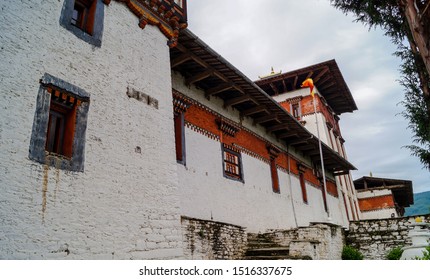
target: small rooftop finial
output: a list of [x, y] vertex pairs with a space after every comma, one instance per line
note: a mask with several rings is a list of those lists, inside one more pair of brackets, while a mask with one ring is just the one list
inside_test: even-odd
[[274, 68], [272, 65], [270, 74], [267, 75], [257, 76], [261, 79], [267, 78], [273, 76], [277, 75], [282, 73], [282, 70], [278, 71], [280, 72], [276, 72], [275, 73]]
[[372, 177], [373, 177], [373, 175], [371, 171], [370, 172], [369, 176]]

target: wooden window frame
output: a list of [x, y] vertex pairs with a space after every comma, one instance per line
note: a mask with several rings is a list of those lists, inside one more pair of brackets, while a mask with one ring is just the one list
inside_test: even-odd
[[[74, 102], [68, 106], [64, 105], [64, 103], [55, 99], [55, 94], [49, 87], [47, 92], [51, 92], [51, 99], [49, 112], [48, 127], [46, 137], [45, 149], [47, 152], [71, 158], [73, 151], [73, 141], [75, 130], [77, 103], [79, 102]], [[66, 95], [66, 99], [71, 97]], [[59, 93], [61, 95], [65, 95], [60, 93]]]
[[[85, 137], [87, 125], [90, 95], [85, 91], [60, 79], [46, 73], [39, 82], [41, 83], [38, 94], [29, 150], [29, 159], [60, 169], [71, 171], [83, 172], [85, 159]], [[62, 124], [57, 127], [54, 123], [53, 119], [58, 117], [63, 119]]]
[[185, 135], [185, 121], [184, 112], [178, 113], [175, 112], [174, 117], [174, 124], [175, 140], [176, 158], [177, 162], [183, 165], [186, 165], [186, 156]]
[[[237, 181], [244, 182], [243, 171], [242, 161], [240, 153], [228, 148], [223, 145], [222, 146], [222, 153], [223, 173], [225, 178], [231, 179]], [[237, 159], [237, 162], [234, 162], [226, 158], [226, 155], [230, 155]], [[231, 172], [228, 170], [230, 165], [230, 167], [232, 166], [237, 168], [238, 172]]]
[[[75, 26], [88, 34], [93, 35], [96, 9], [97, 4], [97, 0], [74, 0], [74, 6], [72, 14], [71, 24]], [[77, 19], [75, 20], [74, 16], [76, 11], [77, 13]]]
[[301, 189], [303, 201], [304, 203], [308, 204], [308, 199], [307, 195], [306, 182], [304, 176], [304, 172], [299, 172], [299, 178]]
[[[105, 4], [103, 4], [102, 0], [65, 0], [60, 17], [60, 25], [72, 33], [77, 37], [94, 46], [101, 47], [104, 19], [104, 8]], [[75, 17], [78, 9], [78, 18]]]
[[301, 115], [301, 104], [300, 102], [296, 102], [291, 104], [291, 113], [296, 120], [301, 120], [302, 116]]
[[275, 157], [271, 157], [270, 160], [270, 165], [272, 184], [272, 189], [274, 193], [280, 193], [280, 189], [278, 172], [277, 170], [276, 159]]

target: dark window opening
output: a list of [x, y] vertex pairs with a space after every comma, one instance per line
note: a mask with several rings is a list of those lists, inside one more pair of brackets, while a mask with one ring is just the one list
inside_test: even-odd
[[186, 162], [185, 159], [185, 134], [184, 117], [184, 113], [175, 113], [174, 118], [174, 124], [175, 140], [176, 154], [176, 158], [177, 162], [183, 164], [184, 166]]
[[74, 133], [75, 131], [76, 114], [77, 102], [76, 98], [64, 93], [49, 88], [47, 91], [51, 93], [51, 98], [48, 123], [48, 126], [46, 138], [46, 143], [45, 147], [46, 151], [70, 158], [72, 154]]
[[71, 24], [77, 27], [87, 33], [91, 35], [93, 34], [94, 21], [97, 2], [96, 0], [75, 0], [73, 11], [72, 13]]
[[301, 116], [300, 110], [300, 106], [299, 103], [295, 103], [297, 104], [292, 104], [292, 113], [295, 119], [296, 118], [298, 120], [300, 120]]

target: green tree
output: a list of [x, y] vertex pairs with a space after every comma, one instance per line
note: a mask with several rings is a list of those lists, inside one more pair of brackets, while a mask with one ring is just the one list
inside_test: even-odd
[[430, 45], [430, 0], [387, 0], [383, 1], [371, 0], [330, 0], [331, 4], [345, 13], [351, 13], [356, 17], [356, 21], [363, 23], [371, 28], [380, 27], [396, 46], [398, 50], [395, 54], [402, 59], [402, 64], [400, 68], [401, 77], [400, 82], [405, 91], [405, 96], [402, 103], [405, 109], [402, 114], [409, 122], [409, 127], [414, 135], [413, 140], [413, 144], [407, 146], [413, 155], [419, 157], [421, 162], [426, 168], [430, 170], [430, 57], [429, 53]]

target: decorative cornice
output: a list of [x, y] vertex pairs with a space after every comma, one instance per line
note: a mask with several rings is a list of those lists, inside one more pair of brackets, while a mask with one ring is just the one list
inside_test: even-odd
[[306, 166], [301, 163], [298, 161], [297, 162], [297, 168], [300, 174], [301, 173], [305, 173], [306, 171]]
[[[277, 146], [265, 138], [253, 131], [238, 123], [236, 123], [232, 120], [228, 119], [216, 111], [210, 108], [196, 100], [175, 89], [172, 89], [173, 94], [185, 98], [191, 105], [196, 106], [212, 114], [220, 119], [227, 120], [232, 123], [240, 129], [250, 134], [258, 139], [262, 141], [267, 145], [272, 145], [284, 153], [293, 160], [298, 162], [301, 160], [281, 147]], [[208, 137], [215, 140], [220, 141], [220, 137], [202, 128], [196, 126], [185, 121], [186, 126], [190, 128], [195, 131], [207, 136]], [[267, 163], [271, 163], [269, 160], [255, 153], [244, 148], [239, 145], [232, 144], [247, 154], [251, 156], [261, 160]], [[312, 168], [304, 163], [300, 164], [306, 168]]]
[[268, 164], [271, 162], [262, 156], [239, 145], [235, 143], [233, 143], [233, 146], [240, 150], [242, 152], [250, 156]]
[[218, 118], [217, 117], [216, 122], [218, 125], [220, 130], [224, 133], [232, 137], [235, 137], [236, 133], [240, 131], [240, 127], [231, 122], [226, 119], [222, 118]]
[[[149, 24], [158, 27], [161, 32], [169, 39], [168, 44], [171, 48], [176, 47], [180, 30], [187, 28], [186, 16], [180, 14], [176, 8], [173, 0], [116, 0], [116, 1], [125, 3], [128, 8], [139, 18], [139, 27], [143, 29]], [[102, 0], [106, 5], [110, 4], [111, 0]]]
[[386, 210], [390, 210], [391, 209], [395, 210], [397, 209], [393, 206], [394, 207], [379, 208], [364, 210], [360, 209], [360, 212], [364, 212], [366, 213], [370, 212], [374, 212]]
[[192, 104], [190, 100], [184, 96], [179, 94], [177, 94], [174, 90], [173, 95], [173, 105], [175, 113], [180, 114], [185, 112], [191, 105]]
[[278, 148], [275, 146], [271, 144], [269, 144], [266, 146], [268, 151], [271, 158], [274, 159], [278, 157], [278, 156], [282, 151]]
[[303, 98], [303, 96], [298, 96], [296, 97], [295, 97], [287, 99], [284, 101], [282, 102], [287, 102], [291, 104], [296, 104], [300, 102]]
[[220, 137], [219, 136], [212, 133], [207, 130], [206, 130], [188, 122], [189, 121], [185, 121], [185, 126], [189, 128], [194, 131], [206, 136], [207, 137], [213, 140], [220, 141]]
[[242, 151], [239, 149], [234, 145], [230, 145], [223, 143], [222, 142], [223, 147], [228, 149], [237, 153], [239, 153]]

